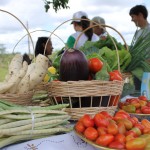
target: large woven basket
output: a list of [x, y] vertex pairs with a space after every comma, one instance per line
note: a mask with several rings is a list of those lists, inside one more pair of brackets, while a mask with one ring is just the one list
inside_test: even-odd
[[[124, 79], [123, 81], [108, 81], [92, 80], [90, 81], [70, 81], [66, 82], [56, 81], [49, 82], [47, 85], [47, 89], [49, 94], [49, 96], [53, 104], [64, 103], [68, 103], [70, 104], [69, 108], [66, 108], [65, 111], [67, 112], [71, 115], [71, 119], [73, 120], [77, 120], [82, 116], [85, 114], [89, 114], [92, 116], [101, 111], [107, 111], [110, 115], [114, 115], [115, 112], [117, 108], [118, 102], [122, 93], [124, 83]], [[120, 33], [115, 29], [112, 27], [105, 25], [102, 26], [104, 27], [108, 27], [116, 31], [122, 38], [126, 46], [127, 46], [124, 39]], [[117, 48], [115, 43], [113, 39], [111, 38], [116, 48], [116, 54], [118, 58], [118, 67], [120, 67], [119, 62], [119, 56]], [[80, 38], [81, 34], [76, 41], [75, 46], [77, 42], [77, 40]], [[88, 29], [85, 29], [82, 33], [86, 31]]]
[[103, 81], [94, 80], [90, 81], [70, 81], [66, 82], [54, 81], [49, 83], [48, 86], [49, 95], [54, 104], [63, 103], [68, 103], [70, 104], [70, 108], [66, 108], [65, 112], [66, 111], [73, 117], [71, 118], [76, 120], [77, 119], [84, 115], [83, 114], [87, 113], [91, 115], [93, 115], [98, 112], [103, 111], [108, 111], [108, 113], [112, 115], [116, 112], [117, 105], [113, 106], [115, 102], [115, 97], [116, 97], [122, 93], [122, 90], [124, 82], [122, 81]]
[[[30, 91], [29, 91], [25, 93], [21, 94], [14, 94], [8, 93], [0, 94], [0, 99], [7, 100], [5, 101], [11, 102], [15, 104], [27, 106], [25, 105], [31, 105], [32, 103], [32, 98], [34, 94], [34, 90]], [[0, 11], [8, 14], [13, 17], [18, 21], [19, 21], [25, 30], [26, 30], [29, 37], [32, 43], [33, 49], [34, 49], [33, 41], [31, 36], [28, 30], [24, 24], [23, 24], [19, 18], [18, 18], [13, 14], [5, 10], [0, 9]]]

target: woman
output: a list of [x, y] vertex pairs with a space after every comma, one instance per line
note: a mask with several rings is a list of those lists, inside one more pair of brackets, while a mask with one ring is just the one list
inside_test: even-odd
[[52, 42], [51, 39], [50, 39], [47, 37], [39, 37], [36, 43], [35, 50], [35, 58], [38, 54], [42, 54], [48, 57], [48, 55], [51, 55], [53, 50]]
[[[79, 12], [74, 13], [73, 18], [73, 20], [71, 24], [73, 24], [74, 29], [76, 32], [74, 34], [70, 35], [67, 41], [67, 44], [65, 44], [69, 47], [67, 48], [74, 48], [78, 49], [82, 46], [83, 46], [86, 41], [98, 41], [99, 39], [99, 37], [95, 34], [93, 33], [93, 29], [91, 28], [84, 32], [79, 39], [78, 38], [82, 32], [84, 30], [88, 28], [89, 26], [90, 28], [90, 21], [86, 20], [80, 20], [83, 19], [88, 19], [88, 17], [86, 13], [82, 11], [77, 11]], [[78, 40], [76, 45], [75, 44], [76, 40]]]
[[[49, 58], [49, 57], [48, 56], [52, 54], [53, 48], [51, 39], [47, 37], [39, 37], [36, 43], [35, 50], [35, 57], [39, 54], [40, 54], [44, 55]], [[52, 61], [49, 59], [49, 66], [51, 66], [52, 65]]]

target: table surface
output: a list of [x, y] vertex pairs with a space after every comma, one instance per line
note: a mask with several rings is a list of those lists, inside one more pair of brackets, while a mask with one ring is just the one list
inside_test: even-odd
[[25, 142], [11, 145], [0, 149], [1, 150], [97, 150], [97, 149], [80, 139], [74, 132], [73, 130], [72, 132], [66, 133], [68, 134], [57, 135], [45, 138], [38, 139]]

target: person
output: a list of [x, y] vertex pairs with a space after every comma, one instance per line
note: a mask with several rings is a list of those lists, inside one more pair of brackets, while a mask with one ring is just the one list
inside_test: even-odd
[[[45, 55], [45, 56], [49, 58], [49, 57], [48, 56], [52, 54], [53, 48], [51, 39], [47, 37], [38, 37], [35, 48], [35, 57], [39, 54]], [[52, 64], [51, 60], [49, 59], [49, 66], [53, 65]]]
[[27, 65], [31, 64], [32, 60], [27, 53], [24, 53], [23, 56], [23, 61], [25, 61], [29, 64]]
[[[78, 49], [82, 46], [83, 46], [86, 41], [92, 41], [94, 42], [99, 40], [99, 38], [95, 33], [94, 35], [93, 30], [94, 29], [90, 28], [88, 30], [83, 33], [79, 39], [78, 38], [82, 32], [84, 30], [88, 28], [89, 27], [90, 27], [90, 20], [88, 19], [88, 15], [84, 12], [83, 11], [79, 11], [73, 14], [73, 20], [71, 24], [73, 24], [74, 29], [76, 32], [70, 35], [68, 39], [67, 38], [67, 42], [66, 44], [68, 48], [74, 48]], [[83, 19], [87, 19], [89, 20], [81, 20]], [[76, 40], [78, 40], [77, 43], [76, 43]], [[77, 44], [75, 45], [74, 45], [75, 43]]]
[[[97, 35], [98, 35], [100, 39], [106, 39], [107, 35], [107, 33], [105, 28], [106, 27], [102, 28], [100, 26], [96, 26], [94, 27], [93, 28], [93, 32]], [[100, 24], [101, 25], [101, 24], [105, 25], [105, 21], [102, 17], [96, 16], [93, 18], [92, 19], [91, 25], [93, 26], [94, 25], [98, 25], [96, 23]]]
[[148, 14], [147, 8], [143, 5], [137, 5], [133, 7], [132, 7], [129, 12], [130, 17], [131, 15], [132, 20], [135, 24], [137, 28], [137, 29], [133, 37], [133, 39], [131, 45], [132, 46], [134, 45], [141, 35], [142, 36], [146, 36], [149, 32], [150, 34], [150, 25], [147, 20]]
[[[135, 24], [137, 28], [135, 33], [131, 42], [130, 48], [129, 50], [131, 51], [135, 48], [133, 47], [137, 47], [137, 43], [139, 48], [142, 45], [144, 45], [144, 41], [146, 41], [147, 40], [150, 33], [150, 25], [147, 19], [148, 17], [148, 12], [147, 8], [143, 5], [137, 5], [133, 7], [132, 7], [129, 12], [130, 18], [131, 16], [131, 22], [132, 20]], [[135, 90], [140, 91], [141, 89], [141, 80], [135, 76], [134, 77]], [[149, 45], [148, 47], [143, 49], [141, 53], [142, 55], [142, 52], [145, 56], [142, 59], [144, 58], [147, 62], [150, 58], [148, 54], [150, 49], [149, 50]], [[139, 40], [140, 42], [140, 43], [138, 42]], [[140, 40], [143, 39], [142, 41]]]

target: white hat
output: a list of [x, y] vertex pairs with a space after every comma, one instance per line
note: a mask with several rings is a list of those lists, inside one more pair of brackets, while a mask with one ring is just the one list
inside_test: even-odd
[[73, 14], [73, 19], [72, 24], [74, 20], [76, 22], [81, 22], [81, 20], [75, 20], [77, 19], [81, 19], [84, 15], [87, 19], [88, 17], [88, 16], [85, 12], [81, 11], [79, 11]]
[[92, 21], [93, 21], [100, 24], [105, 24], [105, 20], [101, 17], [97, 16], [93, 18]]

